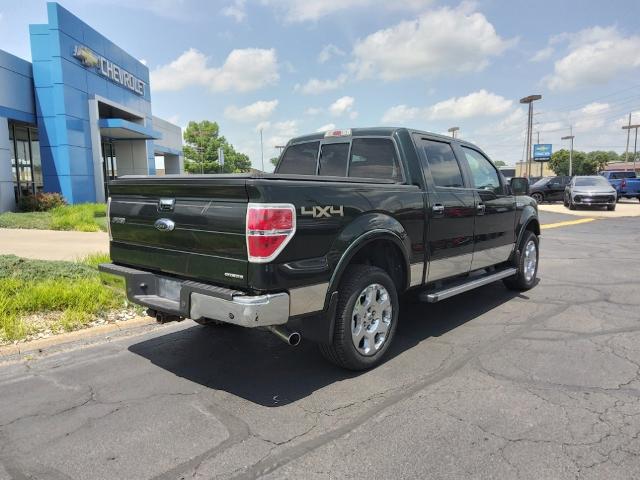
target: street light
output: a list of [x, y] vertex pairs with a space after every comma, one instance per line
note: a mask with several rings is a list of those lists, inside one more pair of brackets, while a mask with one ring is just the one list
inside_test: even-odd
[[458, 127], [451, 127], [446, 131], [450, 132], [453, 138], [456, 138], [456, 132], [460, 130], [460, 128]]
[[[640, 124], [637, 124], [633, 125], [623, 126], [622, 129], [630, 131], [631, 129], [635, 129], [634, 153], [633, 156], [633, 168], [634, 174], [636, 171], [636, 156], [637, 146], [638, 132], [638, 128], [640, 128]], [[625, 171], [626, 169], [626, 164], [625, 166]]]
[[[572, 156], [574, 140], [575, 136], [574, 135], [571, 135], [567, 136], [561, 137], [561, 140], [570, 140], [570, 148], [569, 167], [569, 174], [570, 178], [572, 175]], [[572, 127], [571, 129], [571, 134], [572, 132]]]
[[526, 160], [527, 164], [527, 178], [531, 178], [531, 163], [532, 137], [533, 111], [532, 105], [534, 101], [540, 100], [543, 97], [540, 95], [529, 95], [529, 96], [521, 98], [519, 102], [522, 104], [528, 104], [528, 111], [527, 134], [526, 144], [527, 156]]

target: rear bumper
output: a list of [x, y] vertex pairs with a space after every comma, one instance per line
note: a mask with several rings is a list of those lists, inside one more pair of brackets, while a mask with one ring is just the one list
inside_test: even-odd
[[290, 301], [288, 293], [274, 293], [252, 296], [240, 291], [218, 287], [191, 281], [180, 280], [114, 264], [100, 264], [99, 271], [124, 277], [126, 282], [127, 297], [133, 302], [164, 313], [195, 319], [208, 318], [245, 327], [260, 327], [285, 324], [290, 318]]

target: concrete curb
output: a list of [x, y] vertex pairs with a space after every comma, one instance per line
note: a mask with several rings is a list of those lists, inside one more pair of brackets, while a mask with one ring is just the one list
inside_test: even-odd
[[20, 356], [29, 353], [42, 353], [44, 350], [85, 339], [107, 334], [114, 332], [123, 332], [132, 329], [156, 324], [155, 318], [147, 317], [136, 317], [134, 319], [107, 324], [61, 334], [50, 337], [17, 344], [8, 345], [0, 347], [0, 360], [10, 357]]

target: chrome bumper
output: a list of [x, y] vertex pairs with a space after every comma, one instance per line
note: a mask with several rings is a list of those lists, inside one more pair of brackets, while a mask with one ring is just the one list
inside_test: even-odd
[[250, 328], [286, 324], [289, 318], [290, 312], [289, 293], [275, 293], [253, 296], [247, 295], [243, 292], [209, 285], [191, 281], [179, 280], [127, 267], [111, 264], [100, 264], [99, 270], [106, 273], [122, 276], [126, 279], [127, 297], [133, 302], [164, 313], [194, 319], [206, 318]]

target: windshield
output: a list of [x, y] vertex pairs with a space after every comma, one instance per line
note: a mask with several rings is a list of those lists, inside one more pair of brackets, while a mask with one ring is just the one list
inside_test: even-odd
[[609, 182], [605, 178], [601, 177], [579, 177], [575, 179], [575, 186], [583, 186], [587, 187], [591, 186], [606, 187], [610, 187]]

